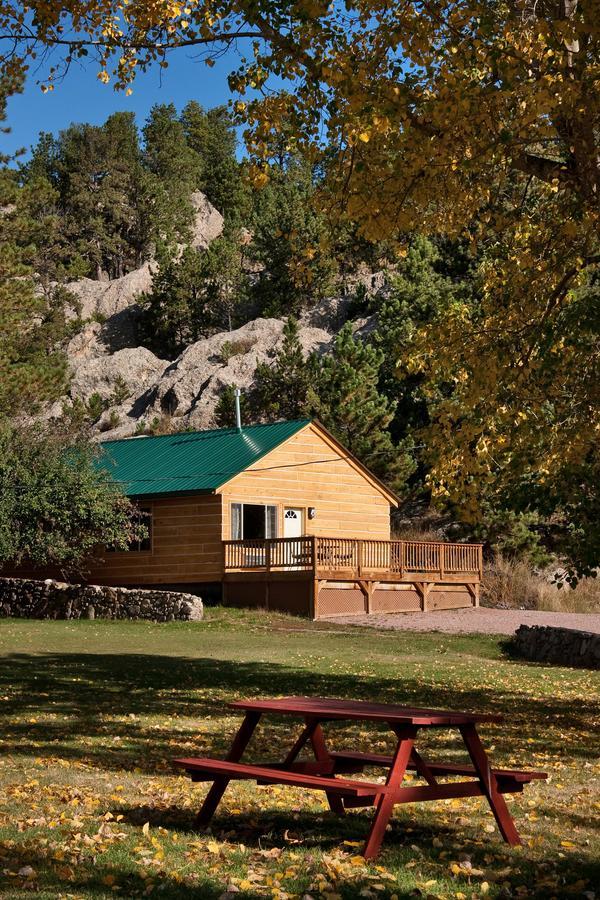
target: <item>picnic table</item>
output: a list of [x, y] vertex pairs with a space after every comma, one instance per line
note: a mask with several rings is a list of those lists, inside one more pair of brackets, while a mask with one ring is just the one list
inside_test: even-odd
[[[196, 820], [197, 827], [204, 828], [210, 823], [230, 780], [254, 780], [259, 784], [281, 784], [325, 791], [331, 811], [340, 815], [350, 808], [374, 806], [375, 812], [362, 854], [367, 859], [377, 855], [395, 804], [477, 796], [486, 796], [503, 838], [511, 845], [522, 843], [502, 794], [522, 791], [526, 783], [547, 777], [546, 773], [493, 768], [479, 737], [477, 724], [503, 721], [500, 715], [446, 711], [359, 701], [305, 697], [287, 697], [275, 699], [245, 700], [229, 703], [230, 708], [243, 711], [245, 715], [225, 760], [210, 758], [176, 758], [173, 763], [187, 772], [193, 781], [213, 781]], [[242, 763], [241, 758], [261, 718], [265, 713], [303, 720], [304, 727], [282, 762]], [[324, 723], [343, 720], [377, 723], [387, 726], [395, 736], [396, 746], [391, 756], [351, 750], [328, 751], [323, 728]], [[417, 735], [430, 729], [458, 729], [471, 761], [471, 765], [427, 761], [415, 747]], [[365, 767], [378, 767], [388, 771], [385, 783], [346, 777], [362, 773]], [[414, 771], [426, 784], [402, 785], [406, 770]], [[300, 761], [299, 756], [306, 745], [310, 745], [314, 759]], [[458, 781], [442, 781], [446, 776], [461, 777]]]

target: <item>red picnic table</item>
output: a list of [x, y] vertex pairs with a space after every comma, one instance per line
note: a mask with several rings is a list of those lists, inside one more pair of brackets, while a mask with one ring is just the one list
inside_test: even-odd
[[[255, 780], [259, 784], [281, 784], [325, 791], [331, 811], [341, 815], [349, 808], [375, 806], [375, 811], [362, 856], [369, 859], [377, 855], [395, 804], [475, 796], [486, 796], [502, 835], [510, 845], [522, 843], [502, 794], [522, 791], [524, 785], [535, 779], [545, 779], [547, 774], [539, 772], [493, 769], [477, 732], [477, 723], [503, 721], [500, 715], [462, 713], [358, 701], [303, 697], [288, 697], [279, 699], [245, 700], [228, 704], [231, 708], [245, 710], [245, 716], [225, 760], [206, 758], [174, 759], [174, 764], [185, 769], [193, 781], [214, 781], [195, 822], [201, 829], [208, 825], [230, 780]], [[344, 720], [373, 722], [387, 725], [396, 737], [396, 748], [391, 756], [353, 751], [328, 751], [322, 727], [323, 722]], [[270, 714], [303, 719], [304, 728], [282, 762], [242, 764], [241, 758], [263, 714]], [[473, 765], [426, 761], [414, 745], [419, 732], [431, 728], [458, 729]], [[362, 773], [365, 767], [378, 767], [388, 770], [385, 784], [338, 776]], [[401, 786], [406, 770], [413, 770], [425, 781], [425, 785]], [[300, 753], [309, 742], [315, 758], [308, 761], [298, 760]], [[447, 782], [439, 781], [445, 776], [464, 776], [467, 780]]]

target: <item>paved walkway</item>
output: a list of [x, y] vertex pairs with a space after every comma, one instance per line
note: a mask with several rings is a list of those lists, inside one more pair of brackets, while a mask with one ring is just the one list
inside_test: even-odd
[[488, 609], [481, 607], [455, 610], [393, 614], [377, 614], [357, 616], [342, 616], [332, 617], [331, 621], [341, 624], [397, 630], [422, 631], [437, 631], [450, 634], [471, 633], [502, 634], [512, 634], [521, 624], [532, 625], [548, 625], [592, 632], [600, 634], [600, 614], [590, 614]]

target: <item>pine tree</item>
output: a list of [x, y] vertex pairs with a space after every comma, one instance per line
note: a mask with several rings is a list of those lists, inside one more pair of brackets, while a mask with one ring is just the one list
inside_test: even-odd
[[188, 145], [201, 159], [202, 172], [199, 186], [208, 199], [224, 217], [226, 231], [232, 231], [239, 227], [249, 210], [249, 193], [242, 176], [241, 168], [236, 156], [237, 140], [232, 120], [226, 108], [221, 106], [206, 110], [196, 101], [190, 101], [183, 110], [181, 119]]
[[282, 343], [275, 356], [273, 363], [259, 363], [255, 371], [254, 380], [255, 387], [252, 396], [253, 407], [261, 417], [271, 421], [300, 419], [306, 415], [310, 396], [312, 375], [300, 342], [298, 323], [294, 317], [289, 317], [284, 326]]
[[226, 238], [218, 238], [204, 252], [187, 247], [178, 259], [171, 258], [162, 264], [153, 278], [152, 289], [139, 300], [143, 310], [140, 328], [140, 336], [143, 343], [160, 355], [172, 358], [181, 352], [186, 346], [219, 329], [231, 329], [237, 305], [245, 289], [239, 248]]
[[474, 280], [471, 272], [464, 264], [464, 256], [456, 243], [443, 246], [443, 253], [431, 240], [416, 234], [411, 240], [406, 256], [399, 263], [395, 274], [390, 276], [390, 290], [383, 299], [377, 298], [371, 301], [370, 308], [377, 315], [377, 327], [372, 337], [373, 344], [384, 353], [380, 371], [379, 388], [384, 395], [395, 402], [396, 411], [390, 426], [391, 433], [396, 440], [404, 437], [409, 429], [419, 428], [428, 422], [428, 403], [423, 391], [424, 376], [410, 372], [405, 364], [410, 356], [416, 331], [431, 323], [455, 302], [468, 300], [474, 293]]
[[[236, 412], [235, 391], [236, 389], [234, 385], [226, 385], [221, 392], [219, 399], [215, 408], [215, 420], [218, 427], [223, 428], [232, 428], [236, 426]], [[242, 392], [240, 398], [240, 409], [242, 422], [246, 421], [249, 413], [255, 410], [247, 392]]]
[[43, 157], [56, 168], [48, 173], [50, 183], [57, 186], [60, 194], [60, 206], [64, 221], [64, 233], [72, 248], [72, 254], [85, 260], [93, 278], [118, 277], [140, 264], [146, 244], [144, 233], [146, 216], [141, 203], [143, 176], [137, 130], [132, 113], [114, 113], [102, 126], [72, 125], [60, 134], [56, 154], [49, 153], [43, 138], [34, 172]]
[[352, 453], [377, 475], [398, 491], [405, 489], [407, 480], [415, 467], [408, 448], [394, 445], [388, 427], [394, 416], [395, 404], [378, 391], [378, 383], [384, 354], [371, 345], [353, 337], [351, 324], [347, 323], [335, 338], [332, 354], [320, 357], [314, 354], [309, 359], [314, 381], [309, 404], [310, 410], [340, 441]]
[[[66, 382], [66, 358], [56, 348], [57, 332], [51, 308], [45, 295], [37, 290], [27, 255], [38, 223], [24, 215], [19, 203], [20, 195], [16, 171], [8, 167], [8, 159], [0, 157], [0, 280], [0, 420], [10, 417], [24, 409], [32, 413], [41, 402], [53, 399], [62, 393]], [[9, 79], [0, 79], [0, 122], [5, 120], [6, 102], [9, 95], [20, 89], [20, 84]]]
[[202, 160], [199, 154], [188, 144], [183, 124], [179, 121], [174, 104], [162, 104], [152, 108], [143, 130], [144, 144], [144, 165], [149, 176], [148, 185], [150, 214], [149, 219], [152, 239], [159, 259], [172, 252], [178, 243], [184, 243], [190, 238], [194, 212], [191, 196], [202, 185]]
[[262, 315], [293, 315], [327, 295], [331, 287], [336, 267], [335, 261], [328, 248], [329, 233], [324, 216], [316, 211], [312, 203], [313, 191], [310, 169], [305, 165], [293, 161], [287, 168], [275, 170], [268, 185], [256, 194], [252, 223], [253, 239], [248, 248], [248, 256], [260, 270], [252, 292], [258, 313]]

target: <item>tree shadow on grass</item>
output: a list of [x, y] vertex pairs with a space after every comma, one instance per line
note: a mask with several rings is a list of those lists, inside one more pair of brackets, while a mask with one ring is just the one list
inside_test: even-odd
[[[398, 677], [369, 678], [341, 672], [320, 673], [281, 664], [134, 654], [13, 654], [0, 665], [1, 747], [15, 757], [60, 758], [86, 763], [109, 772], [137, 769], [144, 773], [170, 773], [170, 757], [195, 753], [224, 755], [239, 715], [225, 705], [236, 697], [281, 694], [308, 694], [507, 713], [504, 725], [482, 727], [483, 740], [497, 744], [494, 756], [514, 756], [517, 748], [527, 747], [521, 765], [529, 765], [535, 752], [585, 761], [594, 755], [593, 725], [598, 708], [586, 697], [577, 702], [556, 696], [524, 697], [507, 683], [489, 688], [484, 683], [425, 685], [406, 668], [399, 667]], [[410, 807], [394, 823], [380, 859], [383, 865], [402, 866], [416, 854], [410, 847], [418, 844], [432, 868], [442, 865], [432, 852], [434, 837], [449, 847], [465, 847], [476, 865], [485, 868], [484, 853], [492, 851], [499, 861], [495, 868], [513, 867], [515, 882], [532, 885], [530, 896], [560, 895], [560, 890], [534, 889], [545, 873], [544, 864], [505, 848], [496, 834], [483, 840], [475, 829], [449, 826], [435, 811]], [[233, 843], [242, 841], [250, 848], [288, 846], [290, 837], [319, 852], [342, 846], [343, 840], [363, 841], [372, 812], [352, 814], [342, 821], [328, 814], [302, 810], [296, 816], [292, 805], [283, 809], [242, 809], [241, 815], [216, 815], [212, 833]], [[143, 895], [147, 884], [126, 860], [105, 868], [102, 863], [79, 872], [72, 888], [61, 882], [40, 847], [40, 884], [47, 892], [70, 890], [91, 897], [109, 896], [103, 877], [115, 874], [125, 896]], [[190, 834], [196, 809], [176, 809], [167, 798], [165, 805], [121, 804], [110, 810], [132, 826], [150, 825]], [[181, 885], [166, 872], [160, 875], [161, 897], [214, 900], [224, 892], [223, 879], [199, 875], [198, 883]], [[597, 861], [576, 852], [563, 859], [552, 858], [553, 871], [565, 885], [582, 878], [600, 880]], [[292, 724], [282, 719], [269, 719], [266, 732], [259, 732], [254, 754], [280, 756], [292, 740]], [[372, 746], [384, 733], [364, 724], [333, 729], [346, 746]], [[342, 888], [343, 897], [358, 897], [368, 881], [361, 879]], [[29, 857], [21, 862], [36, 867], [35, 844]], [[258, 892], [243, 892], [237, 895], [252, 900]], [[72, 780], [73, 768], [65, 771]], [[197, 735], [201, 726], [205, 740]]]
[[[221, 755], [228, 747], [239, 713], [228, 708], [226, 703], [239, 697], [300, 694], [363, 699], [483, 712], [506, 712], [506, 722], [498, 726], [484, 725], [483, 734], [493, 735], [500, 753], [510, 754], [529, 737], [528, 755], [538, 752], [585, 759], [594, 757], [592, 724], [598, 714], [598, 705], [583, 697], [575, 705], [569, 697], [524, 697], [506, 685], [490, 689], [484, 684], [427, 686], [404, 669], [395, 677], [366, 678], [349, 673], [320, 673], [281, 664], [138, 654], [51, 654], [14, 654], [4, 658], [0, 670], [2, 749], [15, 755], [58, 756], [114, 771], [135, 766], [145, 773], [164, 772], [171, 757], [196, 753]], [[297, 722], [267, 716], [267, 743], [276, 748], [291, 744], [291, 734]], [[225, 717], [233, 721], [220, 727], [219, 720]], [[356, 727], [346, 726], [346, 734], [356, 733]], [[161, 722], [149, 722], [149, 717], [160, 717]], [[209, 733], [199, 736], [199, 727]]]

